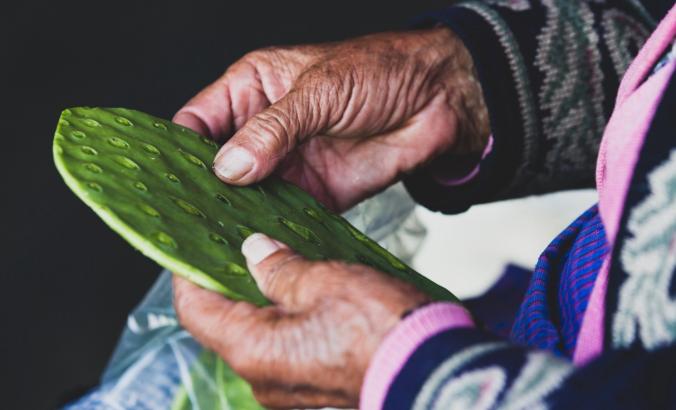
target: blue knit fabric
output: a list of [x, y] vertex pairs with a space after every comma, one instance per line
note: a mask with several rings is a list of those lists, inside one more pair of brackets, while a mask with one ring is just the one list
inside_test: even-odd
[[605, 233], [596, 204], [580, 216], [553, 241], [541, 255], [535, 269], [531, 282], [512, 329], [511, 340], [527, 346], [550, 350], [564, 356], [572, 356], [583, 315], [585, 311], [594, 282], [608, 249]]

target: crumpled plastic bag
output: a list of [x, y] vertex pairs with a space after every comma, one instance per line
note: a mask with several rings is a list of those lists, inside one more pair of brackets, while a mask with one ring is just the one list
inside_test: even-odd
[[[127, 323], [112, 357], [102, 377], [100, 386], [79, 400], [65, 407], [69, 409], [152, 409], [193, 410], [216, 409], [257, 410], [262, 408], [254, 399], [249, 385], [235, 374], [217, 355], [203, 348], [179, 325], [172, 302], [171, 273], [164, 271], [141, 302], [128, 317]], [[410, 262], [425, 237], [426, 231], [413, 212], [415, 205], [401, 184], [397, 184], [356, 206], [343, 215], [356, 227], [406, 262]]]

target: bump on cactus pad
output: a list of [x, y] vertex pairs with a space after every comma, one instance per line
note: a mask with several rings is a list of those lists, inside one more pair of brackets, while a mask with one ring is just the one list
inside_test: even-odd
[[137, 111], [119, 108], [96, 108], [78, 107], [64, 110], [59, 121], [54, 139], [53, 150], [56, 166], [68, 186], [114, 230], [140, 251], [167, 269], [182, 275], [202, 286], [238, 300], [245, 300], [260, 305], [268, 303], [257, 287], [246, 267], [244, 258], [239, 249], [244, 238], [253, 232], [262, 232], [287, 244], [308, 258], [315, 260], [329, 259], [366, 264], [410, 282], [436, 299], [457, 300], [451, 293], [414, 271], [340, 217], [327, 210], [298, 187], [273, 177], [257, 185], [238, 187], [226, 185], [211, 172], [210, 165], [219, 147], [213, 141], [181, 126]]

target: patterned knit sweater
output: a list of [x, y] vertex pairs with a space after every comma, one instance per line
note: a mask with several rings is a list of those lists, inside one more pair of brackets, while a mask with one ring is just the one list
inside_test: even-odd
[[421, 24], [446, 24], [461, 38], [474, 58], [490, 116], [493, 143], [471, 177], [448, 183], [436, 174], [448, 156], [406, 178], [405, 184], [416, 200], [432, 209], [450, 213], [463, 211], [473, 204], [543, 192], [596, 185], [600, 203], [583, 214], [549, 245], [541, 256], [508, 339], [502, 339], [475, 325], [466, 309], [449, 303], [433, 303], [411, 313], [389, 334], [374, 356], [362, 388], [361, 409], [612, 408], [676, 408], [676, 137], [673, 117], [676, 113], [676, 81], [671, 81], [676, 65], [676, 8], [672, 1], [550, 0], [492, 0], [461, 3], [425, 18]]

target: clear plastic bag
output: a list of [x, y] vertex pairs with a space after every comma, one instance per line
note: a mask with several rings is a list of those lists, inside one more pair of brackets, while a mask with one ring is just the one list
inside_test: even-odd
[[[100, 409], [161, 409], [170, 408], [174, 410], [195, 409], [218, 409], [257, 410], [262, 408], [254, 400], [249, 385], [235, 374], [218, 356], [202, 348], [178, 323], [172, 302], [171, 273], [164, 271], [143, 300], [128, 317], [127, 323], [113, 355], [102, 377], [101, 384], [97, 389], [66, 407], [73, 409], [93, 408]], [[356, 227], [406, 262], [410, 262], [425, 236], [425, 229], [416, 218], [413, 212], [415, 205], [401, 184], [397, 184], [358, 205], [343, 215]]]

